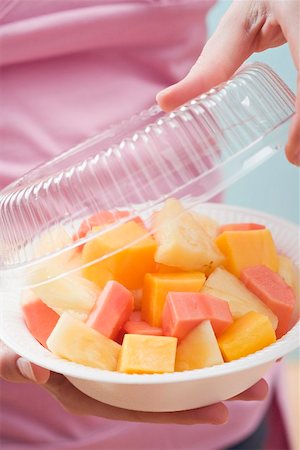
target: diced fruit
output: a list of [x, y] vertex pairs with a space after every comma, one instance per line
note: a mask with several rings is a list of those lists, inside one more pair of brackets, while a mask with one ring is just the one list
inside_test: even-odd
[[296, 267], [291, 259], [284, 255], [279, 255], [279, 269], [278, 273], [284, 280], [293, 290], [296, 298], [296, 303], [292, 315], [290, 326], [291, 328], [299, 320], [300, 316], [300, 270]]
[[173, 266], [188, 271], [199, 271], [208, 273], [224, 261], [224, 257], [216, 246], [214, 242], [201, 225], [193, 216], [193, 214], [185, 210], [178, 200], [174, 199], [168, 199], [165, 203], [162, 209], [154, 215], [154, 234], [159, 244], [155, 256], [155, 261], [168, 266]]
[[156, 273], [180, 273], [185, 272], [185, 271], [179, 268], [171, 266], [163, 265], [165, 264], [159, 264], [159, 262], [156, 266]]
[[[86, 236], [93, 228], [98, 226], [102, 226], [114, 223], [117, 221], [130, 215], [130, 211], [114, 210], [116, 211], [110, 210], [101, 210], [87, 219], [82, 222], [80, 226], [77, 234], [78, 238], [82, 238]], [[140, 217], [135, 217], [133, 220], [142, 225], [144, 224]]]
[[178, 339], [182, 339], [196, 326], [204, 320], [210, 320], [212, 326], [216, 335], [221, 335], [233, 321], [227, 302], [207, 294], [187, 292], [169, 292], [164, 308], [162, 316], [162, 326], [164, 335], [177, 337]]
[[84, 323], [68, 314], [69, 313], [63, 313], [47, 341], [48, 348], [56, 355], [79, 364], [106, 370], [116, 370], [120, 350], [122, 346], [102, 335]]
[[248, 312], [253, 311], [266, 315], [270, 320], [274, 329], [276, 329], [278, 324], [278, 320], [276, 316], [260, 299], [247, 289], [243, 283], [233, 275], [224, 269], [218, 267], [207, 279], [204, 286], [201, 291], [201, 292], [210, 294], [227, 301], [233, 318], [236, 319], [244, 315]]
[[130, 334], [149, 335], [157, 336], [161, 336], [164, 334], [163, 333], [162, 329], [158, 327], [154, 327], [148, 324], [147, 322], [143, 321], [130, 320], [125, 323], [124, 328], [125, 331]]
[[279, 267], [278, 272], [279, 274], [282, 278], [290, 287], [294, 288], [295, 286], [295, 279], [297, 275], [296, 272], [296, 268], [295, 268], [292, 260], [286, 256], [284, 255], [279, 255]]
[[28, 329], [35, 339], [45, 347], [46, 347], [46, 342], [48, 338], [56, 324], [59, 318], [59, 315], [45, 304], [37, 297], [35, 296], [33, 292], [29, 291], [22, 295], [22, 308], [24, 319]]
[[241, 272], [241, 279], [248, 289], [256, 295], [275, 313], [278, 318], [278, 326], [276, 330], [277, 339], [281, 337], [289, 330], [289, 326], [296, 301], [293, 289], [288, 285], [285, 282], [278, 273], [274, 272], [267, 267], [262, 265], [252, 267], [248, 267]]
[[220, 350], [212, 327], [210, 321], [203, 321], [190, 332], [178, 345], [176, 354], [175, 371], [193, 370], [224, 363], [223, 358]]
[[199, 292], [205, 281], [205, 275], [200, 272], [190, 272], [188, 273], [162, 274], [148, 274], [145, 276], [142, 302], [141, 308], [142, 314], [142, 319], [144, 320], [154, 327], [161, 327], [161, 317], [167, 294], [171, 291], [184, 292]]
[[142, 320], [141, 311], [139, 310], [135, 311], [134, 311], [130, 314], [129, 321], [134, 322], [138, 322]]
[[[46, 231], [37, 238], [33, 245], [36, 258], [47, 255], [71, 245], [73, 241], [72, 238], [63, 227], [59, 226], [55, 226]], [[71, 259], [75, 252], [73, 248], [72, 250], [65, 251], [56, 256], [51, 259], [52, 265], [59, 264], [65, 264]]]
[[71, 274], [42, 285], [33, 288], [34, 293], [45, 303], [52, 308], [61, 311], [74, 311], [75, 313], [86, 314], [91, 310], [99, 294], [100, 290], [97, 285], [96, 285], [82, 276], [75, 274]]
[[193, 211], [191, 211], [192, 216], [212, 240], [214, 240], [218, 233], [219, 224], [213, 219], [210, 217], [199, 214]]
[[157, 373], [174, 372], [175, 358], [176, 355], [177, 339], [172, 337], [158, 336], [149, 336], [134, 334], [125, 334], [118, 363], [118, 371], [128, 373], [142, 373], [146, 374]]
[[138, 289], [136, 290], [132, 290], [132, 292], [134, 299], [134, 308], [136, 311], [140, 311], [141, 309], [141, 303], [143, 294], [143, 290], [142, 289]]
[[110, 339], [115, 339], [123, 326], [128, 320], [130, 315], [133, 311], [134, 301], [132, 293], [119, 283], [114, 281], [109, 281], [102, 291], [93, 308], [89, 314], [86, 323], [89, 326]]
[[230, 224], [226, 224], [219, 227], [218, 233], [220, 234], [225, 231], [246, 231], [263, 229], [267, 228], [263, 225], [254, 223], [234, 223]]
[[218, 343], [225, 361], [232, 361], [248, 355], [262, 349], [267, 346], [275, 342], [276, 338], [274, 330], [268, 317], [254, 311], [250, 311], [245, 315], [236, 320], [225, 332], [218, 340]]
[[[103, 260], [83, 269], [84, 276], [103, 288], [107, 281], [114, 280], [124, 285], [126, 288], [134, 290], [142, 288], [144, 276], [148, 272], [153, 272], [155, 269], [154, 255], [157, 247], [155, 240], [150, 236], [148, 236], [145, 228], [132, 220], [119, 226], [97, 237], [85, 244], [83, 251], [83, 260], [84, 264], [90, 263], [104, 256]], [[105, 257], [109, 254], [114, 252], [112, 256]]]
[[216, 243], [222, 253], [227, 257], [224, 265], [230, 272], [239, 277], [242, 270], [247, 267], [262, 264], [267, 266], [274, 271], [278, 271], [278, 257], [275, 245], [271, 234], [268, 229], [263, 229], [259, 230], [239, 231], [225, 231], [216, 238]]

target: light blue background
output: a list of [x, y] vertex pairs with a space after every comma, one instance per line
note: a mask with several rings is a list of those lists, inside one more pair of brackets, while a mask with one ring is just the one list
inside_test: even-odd
[[[300, 218], [299, 214], [300, 204], [300, 169], [292, 165], [287, 161], [283, 151], [270, 159], [256, 170], [235, 183], [232, 187], [228, 188], [225, 194], [225, 203], [234, 204], [259, 210], [282, 217], [300, 224]], [[257, 53], [248, 60], [263, 62], [271, 66], [294, 92], [296, 87], [296, 72], [287, 44], [278, 48], [268, 50], [262, 53]], [[214, 31], [220, 19], [230, 5], [232, 1], [224, 0], [220, 0], [211, 11], [208, 18], [209, 35]]]

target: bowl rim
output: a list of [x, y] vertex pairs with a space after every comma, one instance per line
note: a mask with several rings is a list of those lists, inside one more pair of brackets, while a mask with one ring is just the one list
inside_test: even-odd
[[[33, 363], [68, 377], [103, 383], [118, 384], [163, 384], [194, 381], [212, 377], [216, 378], [244, 371], [257, 366], [275, 361], [300, 346], [300, 325], [299, 320], [288, 333], [274, 343], [265, 348], [240, 359], [222, 364], [204, 368], [179, 372], [156, 374], [129, 374], [113, 371], [104, 370], [83, 365], [59, 358], [54, 355], [35, 340], [26, 327], [19, 308], [18, 319], [23, 331], [22, 335], [26, 338], [26, 342], [38, 350], [38, 354], [27, 348], [21, 340], [16, 339], [15, 334], [7, 332], [9, 327], [5, 326], [5, 314], [9, 313], [13, 316], [17, 311], [7, 305], [6, 309], [1, 308], [1, 324], [0, 337], [3, 341], [7, 345], [19, 355], [29, 360]], [[276, 216], [252, 209], [227, 204], [205, 203], [197, 206], [200, 214], [202, 209], [215, 210], [232, 213], [238, 213], [253, 216], [269, 223], [289, 230], [295, 238], [300, 237], [300, 228], [294, 223]], [[15, 298], [16, 293], [12, 294]]]

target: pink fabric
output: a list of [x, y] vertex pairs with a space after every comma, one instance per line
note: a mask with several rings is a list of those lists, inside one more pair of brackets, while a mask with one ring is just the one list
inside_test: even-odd
[[[0, 3], [1, 89], [0, 129], [1, 143], [0, 170], [0, 187], [4, 186], [36, 165], [97, 133], [111, 123], [125, 118], [153, 104], [158, 91], [181, 78], [198, 56], [205, 40], [205, 16], [213, 1], [207, 0], [92, 1], [11, 1]], [[216, 450], [237, 442], [253, 431], [266, 411], [269, 402], [229, 402], [231, 421], [223, 426], [167, 426], [108, 421], [93, 417], [76, 417], [67, 413], [44, 391], [36, 385], [17, 385], [1, 382], [2, 406], [2, 450], [97, 450], [101, 449], [124, 450], [198, 449]]]

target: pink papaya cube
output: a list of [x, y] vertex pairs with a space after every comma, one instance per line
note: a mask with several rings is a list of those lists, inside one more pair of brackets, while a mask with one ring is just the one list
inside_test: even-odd
[[262, 300], [272, 311], [278, 318], [278, 326], [276, 330], [277, 339], [281, 337], [289, 330], [289, 326], [296, 301], [295, 295], [292, 288], [282, 279], [280, 275], [264, 265], [258, 265], [243, 269], [241, 273], [241, 280], [249, 290]]
[[156, 336], [162, 336], [163, 334], [162, 328], [152, 326], [145, 321], [139, 320], [141, 321], [135, 321], [129, 320], [131, 321], [126, 322], [124, 326], [124, 330], [129, 334], [149, 335]]
[[87, 325], [93, 328], [105, 336], [111, 339], [115, 339], [126, 321], [127, 322], [134, 307], [134, 299], [132, 293], [121, 284], [115, 281], [108, 281], [98, 298], [86, 321]]
[[167, 297], [162, 316], [162, 326], [164, 335], [177, 337], [178, 339], [182, 339], [195, 327], [204, 320], [210, 320], [214, 331], [217, 337], [221, 335], [231, 324], [233, 320], [229, 307], [228, 302], [208, 294], [203, 293], [183, 292], [170, 292]]

